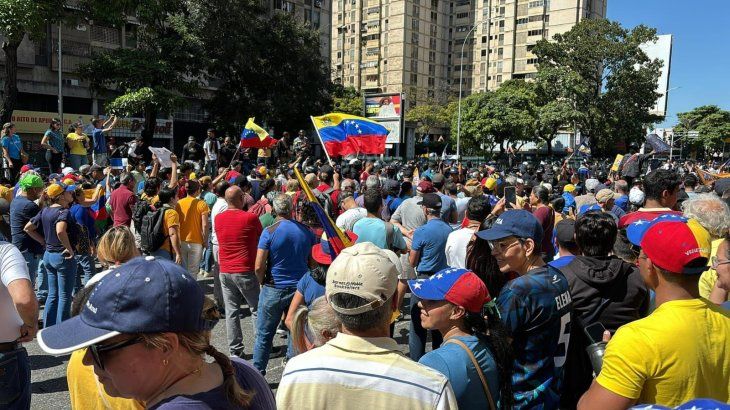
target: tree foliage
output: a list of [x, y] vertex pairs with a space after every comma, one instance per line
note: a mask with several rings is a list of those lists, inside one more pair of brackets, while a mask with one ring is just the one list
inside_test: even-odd
[[106, 110], [129, 116], [141, 113], [146, 120], [141, 134], [148, 144], [151, 143], [158, 114], [168, 113], [184, 104], [183, 96], [194, 96], [199, 92], [203, 73], [206, 66], [205, 45], [190, 23], [191, 14], [186, 0], [127, 0], [115, 2], [107, 2], [100, 0], [85, 0], [81, 6], [97, 21], [120, 24], [125, 21], [125, 16], [135, 15], [140, 24], [137, 31], [137, 47], [108, 50], [94, 55], [91, 62], [80, 67], [80, 76], [90, 81], [93, 90], [103, 94], [112, 93], [113, 97], [107, 104]]
[[18, 97], [17, 78], [17, 50], [26, 35], [34, 41], [44, 36], [46, 25], [58, 20], [61, 16], [64, 4], [64, 0], [0, 0], [0, 34], [3, 38], [2, 47], [5, 57], [5, 77], [2, 106], [0, 106], [0, 123], [5, 123], [10, 121]]
[[437, 129], [448, 129], [451, 125], [453, 115], [456, 110], [457, 102], [453, 101], [446, 103], [440, 103], [433, 99], [427, 99], [406, 111], [405, 120], [416, 124], [416, 133], [427, 134], [434, 132]]
[[570, 117], [583, 134], [592, 136], [592, 143], [605, 148], [613, 145], [619, 140], [641, 140], [643, 127], [661, 119], [649, 112], [659, 96], [656, 89], [662, 63], [658, 60], [650, 61], [639, 46], [643, 43], [656, 40], [656, 30], [640, 25], [631, 30], [624, 29], [619, 23], [603, 19], [586, 19], [577, 24], [568, 32], [555, 35], [552, 41], [540, 40], [532, 51], [537, 55], [539, 67], [538, 79], [546, 84], [559, 84], [552, 98], [565, 102], [563, 106], [550, 108], [551, 113], [569, 114], [569, 106], [574, 110]]
[[344, 87], [339, 84], [333, 84], [332, 88], [333, 106], [333, 111], [352, 115], [363, 116], [363, 95], [353, 87]]
[[271, 16], [261, 8], [258, 0], [209, 0], [197, 4], [195, 23], [205, 44], [210, 61], [206, 72], [218, 88], [207, 106], [213, 118], [218, 123], [239, 123], [254, 115], [268, 125], [282, 129], [300, 127], [309, 123], [309, 115], [332, 110], [332, 101], [329, 91], [329, 80], [324, 61], [321, 55], [319, 34], [288, 13], [274, 12]]
[[730, 111], [724, 110], [715, 105], [706, 105], [695, 108], [691, 111], [677, 114], [679, 121], [674, 130], [680, 132], [697, 131], [698, 136], [696, 141], [698, 145], [714, 149], [718, 149], [722, 147], [725, 140], [730, 138]]

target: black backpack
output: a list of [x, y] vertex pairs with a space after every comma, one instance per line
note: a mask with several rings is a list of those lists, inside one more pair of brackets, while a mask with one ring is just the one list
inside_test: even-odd
[[143, 216], [140, 230], [141, 244], [141, 249], [144, 254], [148, 255], [158, 250], [164, 243], [168, 236], [164, 229], [164, 218], [165, 212], [171, 208], [164, 204], [160, 209], [148, 213]]
[[149, 213], [154, 211], [154, 209], [149, 202], [142, 200], [138, 200], [134, 205], [132, 211], [132, 221], [137, 232], [141, 232], [142, 226], [143, 217]]

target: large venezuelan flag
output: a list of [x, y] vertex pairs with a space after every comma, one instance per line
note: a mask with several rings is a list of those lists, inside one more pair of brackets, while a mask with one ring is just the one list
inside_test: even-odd
[[352, 154], [383, 154], [385, 150], [385, 142], [389, 131], [379, 123], [362, 117], [339, 113], [331, 113], [317, 117], [312, 117], [312, 121], [320, 136], [325, 148], [330, 156], [342, 156]]
[[294, 171], [296, 177], [299, 182], [301, 188], [305, 195], [307, 200], [311, 203], [316, 215], [320, 222], [326, 235], [329, 244], [330, 256], [334, 260], [344, 248], [352, 246], [352, 243], [347, 235], [346, 235], [336, 226], [334, 222], [329, 216], [316, 198], [310, 187], [308, 186], [296, 165]]
[[243, 131], [242, 130], [240, 145], [243, 148], [267, 148], [275, 145], [278, 141], [274, 139], [261, 127], [254, 123], [254, 118], [249, 118], [249, 119]]

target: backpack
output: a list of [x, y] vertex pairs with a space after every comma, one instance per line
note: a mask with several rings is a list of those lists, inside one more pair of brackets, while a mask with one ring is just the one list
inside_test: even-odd
[[144, 254], [148, 255], [158, 250], [164, 243], [168, 236], [164, 229], [164, 218], [165, 212], [171, 208], [169, 206], [165, 205], [161, 208], [148, 213], [143, 216], [140, 230], [141, 244], [141, 249]]
[[[334, 219], [341, 214], [339, 207], [339, 202], [340, 190], [336, 190], [330, 186], [324, 193], [332, 202], [333, 212], [330, 216]], [[333, 195], [334, 193], [335, 200], [332, 199]]]
[[271, 206], [268, 201], [264, 196], [247, 210], [254, 214], [258, 217], [260, 217], [267, 213], [271, 213]]
[[134, 205], [132, 211], [132, 219], [136, 231], [141, 233], [143, 217], [149, 213], [154, 211], [154, 209], [148, 201], [142, 200], [138, 200]]
[[[330, 196], [327, 194], [315, 189], [313, 192], [316, 198], [325, 211], [327, 215], [329, 215], [333, 220], [336, 219], [336, 209]], [[326, 191], [330, 193], [333, 191], [331, 188]]]

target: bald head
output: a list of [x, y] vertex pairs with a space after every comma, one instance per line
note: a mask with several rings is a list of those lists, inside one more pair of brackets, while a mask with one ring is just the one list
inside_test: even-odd
[[243, 196], [243, 192], [239, 186], [235, 185], [228, 188], [225, 192], [225, 199], [228, 205], [229, 209], [243, 209], [243, 203], [244, 205]]

